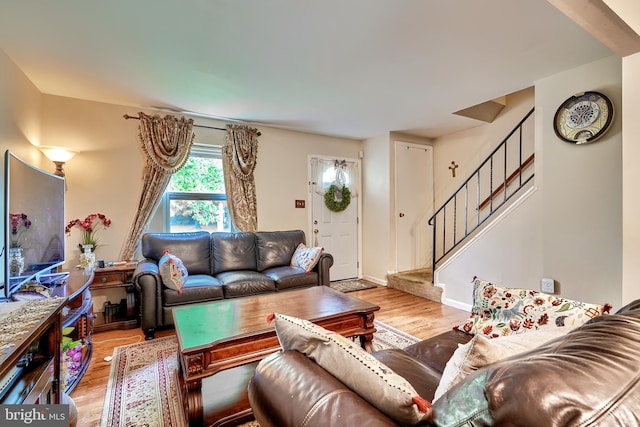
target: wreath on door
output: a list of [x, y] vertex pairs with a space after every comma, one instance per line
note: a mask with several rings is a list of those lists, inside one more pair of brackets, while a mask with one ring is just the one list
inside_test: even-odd
[[325, 194], [324, 197], [325, 204], [330, 211], [335, 212], [340, 212], [344, 210], [349, 206], [351, 199], [351, 194], [349, 188], [344, 184], [341, 189], [335, 185], [331, 185]]

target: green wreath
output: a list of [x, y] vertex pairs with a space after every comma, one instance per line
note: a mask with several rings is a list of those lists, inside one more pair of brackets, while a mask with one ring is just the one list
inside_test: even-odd
[[325, 204], [330, 211], [336, 212], [340, 212], [346, 209], [349, 205], [351, 200], [351, 196], [350, 191], [346, 185], [342, 185], [342, 199], [337, 202], [335, 196], [337, 187], [335, 185], [331, 185], [329, 189], [324, 196]]

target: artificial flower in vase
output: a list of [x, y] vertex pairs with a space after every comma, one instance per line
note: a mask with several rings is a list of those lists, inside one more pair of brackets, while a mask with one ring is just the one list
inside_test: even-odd
[[27, 215], [23, 213], [17, 214], [11, 214], [10, 212], [9, 216], [11, 228], [10, 237], [10, 248], [21, 248], [22, 246], [21, 238], [24, 233], [28, 231], [32, 224], [31, 220], [29, 220]]
[[90, 244], [90, 251], [93, 252], [98, 248], [98, 241], [95, 234], [98, 227], [102, 226], [105, 229], [111, 225], [111, 221], [105, 215], [98, 213], [87, 215], [84, 220], [76, 219], [73, 220], [68, 223], [65, 229], [66, 234], [70, 235], [71, 229], [76, 226], [82, 229], [82, 238], [78, 246], [82, 254], [85, 252], [85, 246]]

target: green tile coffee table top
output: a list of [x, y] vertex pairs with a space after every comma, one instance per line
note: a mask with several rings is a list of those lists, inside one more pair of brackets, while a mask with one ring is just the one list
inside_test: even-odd
[[268, 323], [266, 319], [268, 314], [276, 312], [315, 321], [340, 313], [370, 310], [374, 305], [365, 301], [352, 297], [324, 286], [316, 286], [310, 288], [217, 301], [180, 307], [173, 310], [174, 321], [177, 335], [183, 350], [206, 345], [228, 339], [236, 339], [240, 336], [253, 335], [260, 332], [273, 330], [273, 325]]

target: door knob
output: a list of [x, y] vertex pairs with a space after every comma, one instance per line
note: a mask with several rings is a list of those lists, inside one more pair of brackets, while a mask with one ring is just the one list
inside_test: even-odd
[[403, 213], [399, 213], [399, 217], [401, 217], [401, 218], [405, 216], [405, 214]]

